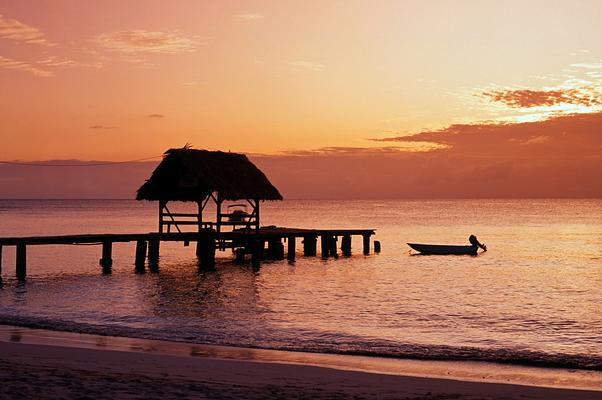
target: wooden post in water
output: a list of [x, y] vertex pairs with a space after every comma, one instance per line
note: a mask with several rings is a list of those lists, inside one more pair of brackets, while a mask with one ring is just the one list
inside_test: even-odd
[[304, 256], [316, 256], [317, 252], [316, 250], [317, 248], [317, 236], [313, 235], [304, 235], [303, 240]]
[[18, 242], [16, 246], [16, 275], [18, 280], [22, 281], [26, 279], [26, 244], [23, 242]]
[[329, 236], [325, 234], [322, 234], [320, 238], [321, 250], [321, 257], [324, 258], [328, 258], [329, 254], [329, 247], [330, 249], [329, 242]]
[[151, 238], [148, 243], [148, 258], [149, 270], [152, 272], [157, 272], [158, 270], [159, 259], [160, 241], [159, 239]]
[[288, 236], [287, 239], [287, 249], [288, 247], [287, 254], [287, 258], [290, 262], [295, 260], [296, 246], [296, 240], [295, 236]]
[[2, 246], [0, 243], [0, 285], [2, 282]]
[[145, 273], [145, 264], [147, 248], [147, 242], [144, 240], [139, 240], [136, 242], [135, 263], [135, 271], [138, 273]]
[[351, 246], [352, 240], [351, 235], [344, 235], [342, 238], [341, 245], [341, 249], [343, 256], [347, 256], [345, 257], [351, 256], [352, 250], [351, 251]]
[[363, 253], [366, 255], [370, 254], [370, 234], [363, 234]]
[[245, 248], [241, 248], [243, 247], [239, 248], [236, 248], [234, 252], [235, 252], [235, 261], [234, 259], [235, 264], [244, 264], [245, 258]]
[[329, 255], [335, 258], [338, 258], [337, 247], [337, 237], [335, 236], [330, 236], [329, 234], [328, 244], [329, 242]]
[[108, 241], [104, 241], [102, 244], [102, 254], [99, 263], [102, 267], [103, 273], [107, 274], [111, 274], [112, 262], [112, 242]]
[[284, 247], [280, 238], [272, 238], [268, 240], [268, 258], [276, 260], [282, 260], [284, 257]]
[[215, 232], [212, 230], [205, 230], [199, 234], [197, 245], [197, 255], [199, 259], [199, 267], [202, 269], [213, 269], [215, 266], [216, 238]]
[[252, 245], [251, 243], [252, 264], [253, 268], [259, 268], [260, 266], [263, 255], [263, 250], [264, 244], [262, 240], [253, 240]]

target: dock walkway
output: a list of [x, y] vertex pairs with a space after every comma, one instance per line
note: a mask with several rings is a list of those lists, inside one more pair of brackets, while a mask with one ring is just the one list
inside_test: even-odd
[[[351, 236], [362, 236], [363, 254], [370, 254], [370, 237], [375, 234], [375, 229], [313, 229], [274, 227], [270, 226], [258, 229], [242, 229], [218, 233], [211, 229], [203, 229], [198, 232], [145, 233], [103, 234], [90, 234], [20, 237], [8, 237], [0, 238], [0, 280], [2, 269], [2, 248], [8, 246], [16, 246], [16, 275], [19, 280], [25, 280], [27, 273], [27, 246], [36, 245], [62, 245], [97, 244], [102, 246], [100, 264], [104, 273], [110, 273], [112, 264], [112, 243], [136, 242], [135, 267], [138, 272], [144, 272], [146, 259], [151, 271], [158, 268], [160, 242], [172, 241], [183, 242], [186, 247], [190, 242], [197, 242], [196, 253], [199, 258], [200, 266], [211, 268], [215, 265], [215, 250], [234, 249], [236, 262], [243, 263], [246, 254], [250, 254], [253, 266], [258, 267], [262, 259], [284, 259], [283, 239], [287, 244], [287, 258], [291, 261], [295, 259], [297, 238], [302, 238], [303, 256], [317, 256], [317, 240], [320, 238], [320, 249], [322, 258], [338, 257], [337, 244], [339, 236], [341, 240], [340, 250], [344, 256], [351, 256]], [[375, 242], [375, 252], [380, 251], [380, 244]]]

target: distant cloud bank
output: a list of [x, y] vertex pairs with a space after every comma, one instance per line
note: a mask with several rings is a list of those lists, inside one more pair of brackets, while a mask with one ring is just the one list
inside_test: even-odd
[[[286, 198], [329, 199], [477, 198], [602, 198], [602, 112], [558, 117], [544, 121], [523, 123], [481, 124], [452, 125], [444, 129], [423, 132], [410, 136], [389, 137], [376, 140], [388, 144], [382, 147], [330, 147], [313, 150], [293, 151], [277, 155], [249, 155], [251, 159], [279, 189]], [[83, 168], [69, 167], [46, 168], [41, 175], [39, 167], [8, 165], [0, 165], [0, 195], [4, 198], [134, 198], [136, 189], [149, 177], [157, 162], [134, 162], [136, 163]], [[416, 142], [434, 143], [440, 145], [428, 151], [406, 151], [405, 145], [412, 145]]]

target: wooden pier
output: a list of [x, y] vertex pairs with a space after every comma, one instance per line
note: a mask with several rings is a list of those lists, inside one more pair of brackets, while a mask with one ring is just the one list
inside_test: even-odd
[[[297, 239], [302, 238], [303, 255], [309, 257], [318, 256], [318, 238], [320, 242], [320, 254], [322, 258], [339, 257], [337, 243], [340, 243], [340, 250], [343, 257], [352, 255], [351, 240], [354, 235], [362, 238], [362, 252], [366, 255], [370, 253], [371, 236], [375, 234], [375, 229], [339, 229], [331, 230], [273, 227], [257, 229], [244, 229], [218, 233], [212, 229], [202, 229], [197, 232], [106, 234], [94, 234], [0, 238], [0, 280], [2, 272], [2, 247], [15, 246], [15, 272], [18, 280], [25, 280], [27, 273], [27, 247], [35, 245], [59, 245], [98, 244], [101, 248], [99, 263], [103, 273], [110, 273], [113, 262], [112, 249], [114, 243], [136, 242], [134, 264], [136, 272], [144, 272], [147, 264], [150, 271], [158, 271], [160, 254], [160, 242], [172, 241], [188, 243], [196, 241], [196, 252], [200, 268], [209, 269], [214, 268], [216, 250], [234, 249], [235, 263], [245, 263], [245, 255], [250, 255], [252, 266], [259, 267], [262, 260], [278, 260], [286, 258], [290, 261], [294, 261], [297, 255]], [[380, 251], [380, 243], [374, 242], [375, 250]], [[287, 246], [285, 254], [284, 242]]]
[[[234, 262], [244, 263], [246, 255], [250, 255], [252, 266], [258, 268], [262, 260], [276, 260], [285, 258], [285, 242], [287, 260], [294, 261], [297, 254], [297, 239], [302, 238], [303, 255], [307, 257], [317, 256], [319, 238], [321, 258], [338, 257], [340, 251], [343, 256], [350, 256], [352, 252], [352, 236], [361, 236], [363, 254], [370, 254], [370, 239], [375, 233], [375, 229], [309, 229], [260, 226], [260, 203], [267, 201], [282, 201], [283, 197], [262, 172], [243, 154], [216, 151], [196, 150], [187, 145], [182, 148], [167, 150], [162, 161], [153, 172], [150, 178], [138, 189], [136, 200], [158, 201], [158, 232], [135, 234], [98, 234], [0, 238], [0, 280], [2, 269], [2, 247], [16, 246], [15, 261], [17, 279], [24, 280], [27, 274], [27, 247], [34, 245], [98, 244], [102, 247], [99, 263], [104, 273], [111, 273], [113, 243], [136, 242], [134, 264], [136, 272], [145, 272], [147, 263], [150, 271], [157, 271], [159, 264], [160, 243], [168, 241], [184, 242], [185, 247], [191, 242], [196, 242], [196, 254], [199, 260], [199, 268], [210, 269], [214, 267], [216, 251], [234, 250]], [[168, 206], [169, 202], [191, 203], [196, 206], [194, 212], [171, 212]], [[207, 206], [211, 203], [215, 208], [214, 218], [210, 215]], [[374, 252], [380, 252], [380, 243], [374, 241]]]

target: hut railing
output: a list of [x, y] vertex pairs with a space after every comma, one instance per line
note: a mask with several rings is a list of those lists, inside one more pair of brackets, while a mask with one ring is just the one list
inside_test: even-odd
[[178, 233], [183, 233], [181, 227], [188, 226], [193, 226], [199, 229], [215, 229], [215, 222], [205, 222], [201, 221], [198, 213], [173, 213], [167, 208], [166, 204], [162, 204], [160, 211], [160, 224], [159, 231], [164, 233], [164, 226], [167, 233], [171, 233], [174, 226]]

